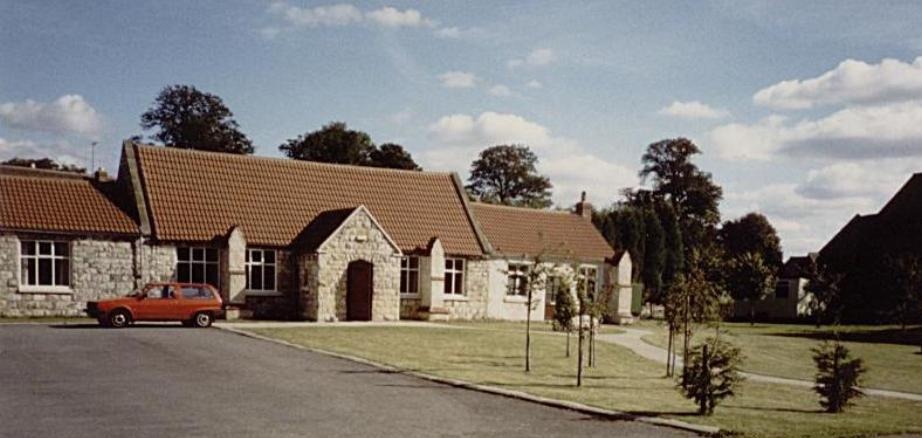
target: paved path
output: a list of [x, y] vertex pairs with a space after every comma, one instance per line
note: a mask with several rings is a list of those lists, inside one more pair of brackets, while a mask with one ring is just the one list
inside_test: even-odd
[[[652, 334], [648, 330], [620, 327], [625, 333], [613, 334], [604, 334], [598, 335], [598, 340], [617, 344], [630, 349], [640, 356], [665, 365], [667, 358], [667, 350], [653, 345], [643, 340], [642, 337]], [[813, 388], [814, 382], [806, 380], [785, 378], [746, 372], [741, 373], [749, 380], [760, 382]], [[865, 393], [870, 395], [911, 400], [916, 401], [922, 401], [922, 394], [867, 388], [861, 388]], [[675, 363], [681, 368], [682, 360], [678, 356]]]
[[82, 326], [0, 325], [0, 437], [54, 436], [59, 437], [89, 437], [115, 435], [148, 437], [177, 436], [271, 437], [326, 436], [425, 437], [435, 436], [478, 437], [590, 436], [663, 437], [691, 436], [688, 432], [638, 422], [613, 420], [499, 396], [447, 386], [345, 360], [244, 337], [216, 329], [200, 330], [167, 325], [145, 325], [119, 330]]

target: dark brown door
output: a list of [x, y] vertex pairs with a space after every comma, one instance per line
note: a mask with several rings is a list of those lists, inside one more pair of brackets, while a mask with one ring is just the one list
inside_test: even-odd
[[372, 317], [373, 264], [369, 262], [360, 260], [352, 262], [348, 265], [347, 274], [347, 298], [346, 308], [347, 320], [354, 321], [370, 321]]

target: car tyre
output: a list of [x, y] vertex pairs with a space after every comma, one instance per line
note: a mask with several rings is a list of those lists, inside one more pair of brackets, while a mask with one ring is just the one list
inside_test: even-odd
[[200, 328], [206, 328], [211, 326], [213, 322], [213, 317], [210, 313], [206, 312], [199, 312], [193, 316], [192, 323], [193, 327]]
[[115, 328], [123, 328], [128, 326], [131, 322], [131, 317], [130, 313], [126, 310], [122, 309], [118, 309], [110, 313], [108, 320], [108, 326]]

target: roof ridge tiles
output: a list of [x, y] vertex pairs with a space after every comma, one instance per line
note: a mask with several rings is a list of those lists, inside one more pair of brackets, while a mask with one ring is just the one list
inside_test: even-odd
[[135, 145], [142, 149], [150, 149], [160, 151], [165, 151], [171, 153], [184, 153], [200, 155], [211, 154], [217, 154], [222, 157], [233, 159], [243, 159], [262, 160], [271, 162], [294, 163], [297, 165], [312, 166], [331, 169], [353, 169], [373, 173], [391, 173], [410, 174], [432, 176], [449, 176], [454, 172], [446, 171], [412, 170], [355, 165], [351, 164], [331, 163], [296, 159], [281, 157], [276, 157], [248, 154], [235, 154], [171, 147], [149, 144], [135, 143]]

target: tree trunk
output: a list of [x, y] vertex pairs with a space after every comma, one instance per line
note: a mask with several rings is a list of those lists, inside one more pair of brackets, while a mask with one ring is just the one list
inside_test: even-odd
[[684, 380], [685, 370], [688, 361], [689, 335], [689, 330], [690, 296], [686, 296], [686, 303], [684, 311], [684, 325], [683, 348], [683, 378]]
[[755, 305], [754, 301], [750, 300], [749, 304], [750, 310], [750, 326], [754, 326], [755, 313], [754, 309], [754, 305]]
[[566, 355], [565, 357], [569, 358], [570, 356], [570, 344], [571, 330], [567, 330], [566, 335]]
[[530, 325], [531, 305], [532, 297], [531, 290], [529, 289], [527, 301], [527, 308], [526, 329], [525, 352], [525, 372], [530, 372]]
[[671, 323], [668, 327], [667, 351], [666, 372], [667, 377], [672, 377], [671, 368], [671, 362], [673, 343], [673, 333], [674, 333]]
[[589, 327], [588, 358], [588, 368], [593, 368], [594, 364], [594, 318], [590, 315]]
[[581, 386], [582, 379], [583, 359], [583, 316], [581, 313], [579, 317], [578, 338], [578, 358], [577, 381], [577, 387]]
[[708, 347], [706, 344], [702, 346], [702, 352], [701, 375], [697, 378], [701, 379], [699, 382], [700, 389], [699, 400], [699, 413], [704, 414], [710, 413], [708, 402], [710, 390], [710, 375]]

